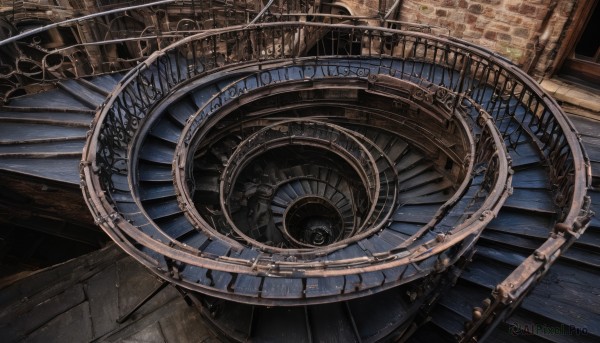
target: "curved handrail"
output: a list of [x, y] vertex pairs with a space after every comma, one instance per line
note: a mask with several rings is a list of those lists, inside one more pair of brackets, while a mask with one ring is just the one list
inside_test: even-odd
[[[291, 0], [283, 0], [265, 7], [260, 14], [254, 3], [246, 2], [212, 1], [211, 7], [199, 6], [189, 3], [170, 0], [161, 0], [152, 2], [140, 3], [125, 7], [99, 6], [97, 12], [49, 24], [20, 33], [12, 26], [8, 29], [6, 37], [0, 37], [0, 46], [6, 48], [8, 56], [14, 58], [14, 65], [4, 61], [9, 71], [0, 75], [0, 85], [4, 94], [0, 92], [0, 100], [6, 101], [17, 90], [25, 85], [50, 83], [74, 77], [85, 77], [127, 71], [144, 60], [153, 52], [184, 37], [201, 33], [219, 26], [255, 25], [261, 22], [287, 22], [295, 19], [304, 20], [308, 17], [317, 20], [333, 22], [377, 19], [377, 15], [361, 17], [321, 13], [312, 0], [295, 1]], [[135, 30], [122, 30], [118, 32], [119, 38], [94, 40], [94, 37], [104, 37], [111, 32], [105, 23], [110, 21], [116, 15], [130, 15], [138, 11], [141, 16], [161, 12], [165, 18], [157, 18], [158, 27], [148, 26], [140, 32]], [[51, 35], [52, 30], [76, 25], [80, 28], [72, 33], [80, 36], [58, 42], [52, 42], [58, 46], [45, 46], [36, 39], [29, 41], [30, 37], [38, 35]], [[31, 55], [21, 51], [22, 46], [27, 51], [36, 50], [37, 59], [31, 60], [31, 67], [35, 69], [35, 78], [18, 68], [18, 61]], [[406, 29], [428, 31], [439, 28], [427, 25], [387, 20], [387, 23]], [[146, 46], [124, 54], [114, 52], [120, 44], [134, 44]], [[46, 63], [47, 56], [60, 56], [64, 61], [60, 67]], [[100, 34], [85, 34], [91, 27]], [[49, 10], [55, 7], [47, 6]]]
[[[169, 80], [165, 80], [165, 82], [158, 82], [160, 83], [158, 88], [155, 88], [150, 91], [145, 93], [146, 97], [145, 101], [147, 101], [161, 97], [159, 93], [163, 91], [161, 87], [168, 87]], [[147, 79], [147, 76], [141, 76], [141, 81], [137, 80], [137, 88], [141, 87], [140, 84], [151, 84], [153, 80]], [[217, 56], [213, 54], [214, 60], [209, 62], [209, 66], [217, 65], [217, 61], [216, 63]], [[161, 62], [160, 57], [165, 55], [163, 54], [157, 54], [155, 60], [160, 64]], [[133, 76], [141, 75], [136, 73], [131, 73], [129, 78], [124, 79], [127, 80], [133, 80]], [[189, 41], [193, 41], [193, 39], [185, 39], [183, 42], [176, 44], [180, 46]], [[152, 62], [152, 57], [144, 64], [148, 68]], [[140, 111], [147, 105], [142, 101], [141, 101], [141, 107], [137, 109]], [[116, 106], [122, 109], [124, 104], [120, 104], [122, 105]], [[112, 135], [104, 135], [104, 137], [110, 136]], [[270, 25], [264, 25], [268, 27]], [[138, 103], [137, 106], [140, 106]], [[214, 37], [212, 40], [214, 41]]]
[[[124, 97], [113, 96], [96, 119], [94, 132], [87, 144], [82, 165], [86, 183], [84, 192], [88, 201], [99, 220], [108, 220], [112, 228], [115, 213], [110, 211], [111, 205], [102, 192], [108, 190], [109, 180], [100, 183], [101, 173], [106, 171], [106, 166], [97, 165], [96, 157], [99, 147], [98, 142], [102, 135], [102, 125], [110, 114], [119, 117], [126, 104], [135, 105], [133, 117], [143, 121], [142, 112], [150, 110], [154, 102], [171, 91], [172, 86], [207, 74], [209, 69], [213, 71], [228, 66], [267, 59], [284, 59], [293, 55], [296, 46], [268, 49], [261, 51], [242, 51], [236, 62], [228, 59], [234, 57], [227, 51], [218, 51], [217, 38], [221, 35], [229, 35], [235, 39], [235, 33], [252, 33], [257, 41], [263, 40], [261, 34], [278, 31], [273, 37], [282, 41], [293, 36], [291, 32], [309, 28], [328, 31], [329, 38], [337, 38], [350, 44], [360, 44], [360, 54], [369, 57], [391, 56], [415, 62], [410, 73], [417, 84], [427, 79], [425, 65], [437, 65], [450, 71], [461, 73], [458, 77], [454, 74], [447, 76], [448, 89], [457, 95], [453, 108], [455, 111], [460, 98], [477, 98], [473, 92], [478, 86], [498, 91], [498, 98], [506, 97], [519, 100], [527, 99], [526, 115], [530, 117], [528, 122], [522, 121], [521, 129], [541, 141], [540, 147], [549, 161], [556, 162], [553, 166], [553, 177], [561, 180], [560, 191], [567, 195], [562, 202], [566, 213], [562, 221], [562, 230], [575, 234], [583, 228], [580, 222], [584, 196], [589, 180], [581, 164], [585, 160], [579, 144], [573, 136], [564, 134], [573, 130], [556, 104], [545, 96], [539, 87], [509, 63], [487, 51], [456, 41], [415, 32], [409, 32], [345, 24], [332, 25], [311, 23], [266, 23], [248, 29], [239, 27], [212, 31], [186, 38], [166, 49], [152, 55], [144, 64], [130, 72], [119, 87]], [[155, 79], [143, 74], [153, 68], [166, 69], [167, 54], [174, 51], [186, 51], [192, 54], [193, 60], [202, 57], [202, 68], [182, 70], [177, 74], [157, 75]], [[321, 51], [317, 45], [317, 58], [327, 56], [339, 56], [357, 51], [351, 50]], [[448, 240], [427, 247], [427, 257], [448, 247]], [[197, 261], [181, 252], [172, 251], [172, 257], [197, 266]], [[493, 195], [486, 206], [497, 209], [498, 199], [506, 197], [507, 192]], [[331, 269], [335, 265], [328, 265], [327, 275], [345, 275], [343, 269]], [[397, 255], [391, 265], [398, 265], [411, 259]], [[115, 162], [125, 157], [116, 152], [105, 156]], [[125, 149], [130, 138], [115, 143], [117, 149]], [[130, 232], [132, 238], [152, 244], [134, 232]], [[302, 267], [314, 266], [322, 270], [324, 263], [312, 263]], [[360, 270], [376, 270], [382, 266], [371, 265]], [[134, 127], [138, 124], [127, 121], [123, 127]], [[416, 64], [421, 62], [421, 70], [415, 74]], [[453, 240], [461, 236], [462, 231], [457, 230]], [[100, 172], [100, 178], [92, 176], [96, 170]], [[318, 275], [308, 271], [302, 275]], [[223, 268], [217, 261], [214, 268]], [[140, 95], [136, 99], [135, 87]], [[241, 267], [234, 270], [247, 270]], [[200, 56], [194, 55], [201, 50]], [[552, 135], [546, 135], [548, 129]], [[282, 269], [287, 263], [281, 263]]]

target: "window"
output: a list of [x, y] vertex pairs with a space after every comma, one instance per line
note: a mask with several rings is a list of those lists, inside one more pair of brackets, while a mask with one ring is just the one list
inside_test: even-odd
[[566, 41], [570, 46], [559, 74], [565, 77], [573, 80], [577, 80], [585, 84], [596, 88], [600, 87], [600, 7], [597, 0], [584, 1], [573, 20], [573, 28], [571, 32], [571, 37], [567, 37], [570, 41]]

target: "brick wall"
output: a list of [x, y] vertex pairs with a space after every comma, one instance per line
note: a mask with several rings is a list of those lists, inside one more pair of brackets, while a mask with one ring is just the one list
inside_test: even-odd
[[[504, 56], [536, 76], [542, 76], [553, 62], [555, 50], [560, 43], [566, 24], [574, 6], [575, 0], [429, 0], [403, 0], [399, 20], [439, 26], [449, 29], [451, 35], [474, 43], [487, 48]], [[540, 50], [538, 58], [534, 58], [536, 50]]]

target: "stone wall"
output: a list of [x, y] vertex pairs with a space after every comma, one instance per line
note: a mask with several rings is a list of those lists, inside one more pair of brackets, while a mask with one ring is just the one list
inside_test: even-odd
[[[449, 29], [452, 36], [466, 40], [489, 49], [509, 59], [530, 73], [536, 76], [543, 76], [552, 65], [558, 45], [570, 20], [576, 0], [428, 0], [403, 0], [398, 20], [440, 26]], [[393, 1], [388, 1], [390, 6]]]

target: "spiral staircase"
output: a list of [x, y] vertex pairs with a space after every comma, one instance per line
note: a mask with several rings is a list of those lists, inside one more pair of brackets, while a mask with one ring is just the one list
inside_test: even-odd
[[[303, 18], [268, 16], [262, 10], [250, 24], [233, 24], [188, 35], [156, 51], [127, 71], [56, 81], [56, 88], [36, 94], [12, 96], [1, 110], [0, 169], [79, 186], [95, 221], [119, 247], [158, 276], [190, 294], [206, 321], [223, 341], [453, 341], [506, 340], [510, 335], [509, 321], [525, 327], [534, 321], [587, 328], [580, 341], [600, 338], [597, 290], [600, 238], [592, 210], [600, 200], [594, 188], [598, 174], [575, 129], [560, 107], [526, 74], [500, 56], [457, 39], [412, 29], [391, 21], [379, 26], [341, 16]], [[538, 333], [509, 339], [559, 341], [566, 338]]]

